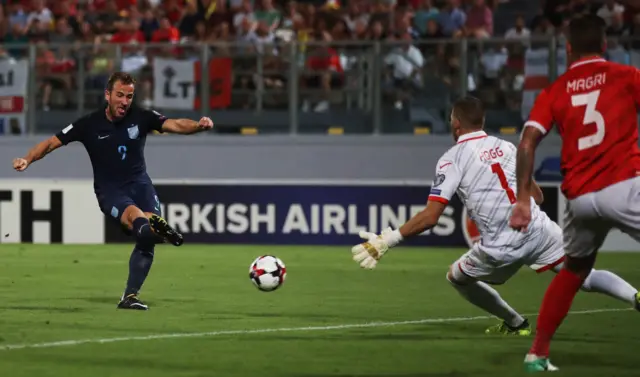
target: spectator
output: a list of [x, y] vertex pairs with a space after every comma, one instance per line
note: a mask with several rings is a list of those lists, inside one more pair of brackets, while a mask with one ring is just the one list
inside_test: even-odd
[[172, 25], [176, 25], [182, 16], [182, 11], [179, 4], [178, 5], [178, 0], [163, 0], [161, 8], [163, 10], [165, 17], [167, 17]]
[[265, 23], [271, 31], [275, 30], [278, 27], [282, 17], [280, 11], [275, 8], [272, 0], [262, 0], [261, 2], [262, 6], [260, 10], [256, 11], [255, 16], [257, 21]]
[[70, 27], [74, 36], [80, 36], [81, 32], [80, 28], [81, 24], [79, 18], [84, 17], [84, 12], [77, 10], [74, 12], [72, 8], [66, 7], [62, 7], [59, 13], [58, 19], [64, 19], [69, 27]]
[[333, 41], [344, 41], [350, 39], [351, 33], [345, 21], [341, 19], [335, 22], [330, 34]]
[[448, 37], [456, 37], [461, 36], [466, 20], [466, 15], [460, 8], [460, 0], [447, 0], [447, 3], [440, 13], [440, 24], [443, 34]]
[[72, 87], [72, 77], [70, 73], [75, 66], [73, 62], [69, 57], [65, 49], [63, 49], [58, 57], [50, 50], [44, 41], [38, 42], [36, 60], [36, 74], [40, 81], [40, 85], [42, 92], [42, 109], [49, 112], [50, 108], [51, 95], [54, 89], [62, 89], [65, 93], [64, 97], [67, 101], [68, 106], [70, 97], [70, 91]]
[[33, 0], [34, 9], [29, 15], [27, 21], [27, 25], [28, 29], [36, 20], [43, 26], [42, 27], [49, 29], [53, 26], [53, 17], [52, 13], [44, 4], [44, 0]]
[[156, 30], [153, 33], [151, 41], [155, 43], [167, 42], [176, 43], [180, 40], [180, 35], [178, 29], [172, 25], [168, 17], [163, 17], [160, 22], [160, 27]]
[[15, 31], [14, 25], [18, 25], [18, 26], [23, 34], [27, 31], [28, 27], [28, 16], [26, 12], [25, 14], [24, 8], [21, 2], [14, 2], [11, 7], [11, 14], [9, 18], [9, 30]]
[[381, 21], [376, 19], [375, 21], [371, 22], [369, 26], [366, 39], [374, 41], [381, 41], [387, 38], [387, 34]]
[[424, 65], [424, 57], [418, 48], [412, 45], [412, 38], [410, 33], [404, 31], [400, 36], [403, 43], [402, 47], [396, 49], [385, 57], [385, 64], [391, 68], [391, 74], [390, 72], [391, 82], [387, 84], [393, 88], [395, 100], [394, 105], [396, 109], [401, 110], [403, 107], [403, 102], [411, 98], [411, 92], [422, 90], [422, 69]]
[[68, 0], [57, 0], [49, 3], [52, 7], [51, 11], [52, 11], [54, 18], [66, 17], [69, 15], [76, 15], [77, 11], [76, 1]]
[[613, 20], [616, 15], [623, 15], [625, 11], [625, 7], [614, 0], [606, 0], [603, 6], [597, 11], [597, 15], [602, 18], [607, 26], [611, 26]]
[[237, 32], [237, 40], [241, 42], [246, 46], [250, 46], [251, 44], [249, 40], [250, 35], [254, 32], [256, 24], [252, 22], [247, 18], [243, 18], [240, 25], [236, 28]]
[[29, 39], [26, 34], [26, 30], [18, 23], [11, 24], [11, 29], [4, 39], [3, 44], [11, 55], [16, 58], [22, 58], [28, 56], [28, 51], [24, 45], [28, 43]]
[[230, 28], [228, 23], [225, 22], [220, 24], [217, 28], [213, 30], [210, 40], [216, 44], [213, 46], [216, 56], [231, 56], [231, 47], [230, 42], [232, 42], [233, 38], [231, 35]]
[[[235, 14], [235, 13], [240, 12], [243, 7], [243, 2], [244, 4], [245, 0], [229, 0], [229, 7], [231, 12]], [[253, 7], [253, 0], [249, 0], [250, 3]]]
[[578, 16], [582, 14], [588, 14], [592, 12], [592, 5], [589, 0], [573, 0], [570, 4], [570, 10], [568, 16], [564, 17], [562, 21], [566, 20], [572, 17]]
[[243, 28], [242, 26], [245, 20], [250, 24], [252, 29], [256, 27], [256, 17], [250, 0], [243, 0], [241, 8], [239, 12], [235, 14], [233, 20], [233, 24], [234, 28], [237, 32], [239, 34], [243, 33]]
[[547, 18], [543, 17], [541, 18], [540, 18], [536, 26], [532, 31], [532, 35], [538, 37], [547, 36], [551, 36], [555, 34], [555, 29], [552, 24], [552, 22]]
[[281, 24], [281, 28], [288, 29], [293, 29], [294, 23], [298, 20], [302, 20], [302, 15], [298, 12], [297, 7], [297, 3], [294, 1], [289, 1], [287, 4], [287, 13], [283, 20]]
[[411, 37], [415, 39], [419, 38], [420, 33], [412, 27], [411, 22], [412, 13], [406, 11], [404, 12], [396, 12], [395, 25], [395, 33], [399, 35], [404, 35], [404, 33], [410, 33]]
[[493, 32], [493, 12], [486, 4], [484, 0], [474, 0], [474, 4], [469, 10], [466, 15], [467, 16], [466, 23], [467, 34], [472, 37], [479, 38], [488, 38], [492, 36]]
[[302, 106], [303, 111], [308, 111], [312, 102], [318, 101], [314, 108], [314, 112], [323, 112], [329, 110], [331, 90], [342, 87], [344, 82], [344, 72], [339, 54], [334, 48], [330, 47], [330, 42], [332, 42], [332, 38], [329, 33], [315, 33], [314, 38], [319, 43], [315, 43], [309, 52], [306, 62], [306, 67], [311, 75], [304, 78], [300, 81], [302, 89], [308, 88], [321, 89], [322, 93], [317, 97], [313, 95], [307, 95]]
[[432, 0], [423, 0], [419, 2], [417, 10], [413, 19], [413, 25], [419, 33], [423, 35], [427, 33], [427, 25], [430, 20], [438, 20], [439, 16], [439, 10], [434, 6]]
[[140, 22], [140, 30], [144, 36], [144, 38], [147, 42], [151, 40], [155, 32], [160, 28], [160, 24], [155, 15], [152, 9], [147, 9], [144, 13], [142, 20]]
[[275, 36], [273, 32], [265, 21], [259, 21], [255, 30], [249, 31], [245, 37], [246, 41], [250, 43], [258, 54], [262, 54], [277, 55], [277, 50], [275, 44]]
[[[557, 0], [553, 1], [545, 1], [545, 5], [544, 12], [545, 18], [554, 26], [559, 26], [562, 22], [562, 20], [568, 18], [571, 14], [571, 10], [570, 6], [571, 0]], [[537, 28], [533, 28], [534, 30]]]
[[128, 47], [138, 45], [146, 41], [143, 33], [139, 30], [140, 26], [140, 22], [136, 20], [130, 20], [127, 22], [122, 22], [118, 24], [119, 30], [111, 36], [110, 42], [115, 44], [128, 45], [122, 47], [122, 53], [125, 55], [135, 54], [140, 48]]
[[218, 0], [196, 0], [198, 7], [198, 12], [201, 18], [209, 22], [210, 17], [216, 12], [218, 5]]
[[208, 36], [207, 33], [206, 24], [204, 20], [200, 20], [196, 23], [195, 27], [195, 31], [193, 35], [190, 39], [191, 41], [198, 42], [206, 42]]
[[629, 35], [629, 28], [625, 25], [624, 20], [624, 14], [621, 12], [618, 13], [614, 13], [611, 18], [610, 23], [606, 30], [606, 34], [609, 36], [619, 37]]
[[359, 20], [355, 22], [355, 27], [352, 31], [353, 38], [358, 40], [362, 40], [366, 39], [368, 28], [367, 22], [364, 20]]
[[50, 34], [49, 40], [52, 44], [60, 46], [61, 45], [71, 44], [75, 40], [75, 36], [66, 18], [59, 18], [56, 23], [55, 31]]
[[436, 19], [431, 18], [427, 22], [426, 29], [425, 33], [421, 35], [421, 39], [428, 41], [423, 47], [422, 50], [425, 56], [431, 57], [435, 58], [436, 67], [439, 67], [441, 65], [445, 50], [445, 44], [440, 42], [430, 40], [434, 39], [438, 39], [445, 38]]
[[95, 90], [96, 95], [95, 99], [97, 103], [102, 103], [103, 92], [107, 85], [108, 78], [110, 74], [114, 69], [114, 62], [109, 51], [109, 45], [106, 45], [99, 42], [96, 42], [93, 47], [93, 51], [87, 62], [87, 69], [88, 75], [86, 84], [88, 89]]
[[442, 32], [439, 24], [436, 19], [431, 18], [433, 19], [429, 19], [426, 23], [426, 27], [425, 31], [421, 36], [422, 39], [437, 39], [444, 38], [444, 34]]
[[180, 20], [178, 23], [178, 27], [180, 34], [183, 38], [186, 37], [190, 37], [195, 35], [197, 23], [202, 20], [201, 16], [198, 13], [196, 4], [192, 1], [187, 1], [184, 11]]
[[121, 30], [120, 25], [122, 18], [119, 13], [115, 0], [111, 0], [106, 3], [103, 9], [98, 13], [97, 18], [95, 25], [99, 34], [111, 34], [116, 33]]
[[530, 30], [525, 27], [525, 21], [524, 16], [518, 15], [516, 18], [514, 27], [510, 28], [505, 34], [505, 39], [513, 39], [527, 41], [530, 39], [530, 34], [531, 34]]
[[47, 41], [49, 32], [49, 24], [41, 23], [38, 19], [34, 19], [29, 23], [30, 27], [27, 31], [27, 35], [30, 43], [36, 43], [42, 41]]
[[343, 18], [346, 23], [348, 28], [353, 32], [356, 30], [358, 24], [362, 25], [362, 24], [366, 25], [369, 21], [370, 16], [368, 13], [364, 12], [362, 8], [359, 3], [355, 1], [350, 1], [347, 13]]
[[207, 23], [207, 29], [210, 30], [216, 27], [223, 22], [229, 22], [230, 14], [227, 13], [226, 4], [226, 0], [198, 0], [198, 12], [203, 18]]

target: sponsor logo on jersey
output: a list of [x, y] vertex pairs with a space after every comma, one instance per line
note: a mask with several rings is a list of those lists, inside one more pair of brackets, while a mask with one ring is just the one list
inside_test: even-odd
[[466, 209], [464, 209], [462, 215], [461, 222], [463, 235], [470, 249], [476, 242], [480, 241], [481, 237], [477, 227], [475, 223], [468, 215]]

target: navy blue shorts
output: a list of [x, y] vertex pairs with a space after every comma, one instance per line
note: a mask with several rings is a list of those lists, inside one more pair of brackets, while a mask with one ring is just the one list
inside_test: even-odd
[[155, 189], [151, 182], [135, 182], [121, 188], [101, 191], [97, 196], [98, 201], [101, 211], [108, 217], [120, 222], [121, 217], [127, 207], [134, 205], [144, 212], [154, 213], [161, 216], [160, 202]]

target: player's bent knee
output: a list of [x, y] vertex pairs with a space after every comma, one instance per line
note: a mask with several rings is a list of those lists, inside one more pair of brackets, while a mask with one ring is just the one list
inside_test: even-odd
[[564, 263], [564, 268], [585, 279], [591, 272], [595, 263], [595, 258], [596, 256], [595, 253], [583, 258], [579, 258], [567, 256]]
[[583, 291], [587, 292], [591, 292], [592, 290], [591, 279], [590, 279], [595, 269], [592, 269], [588, 276], [585, 278], [580, 289]]
[[134, 205], [129, 205], [123, 212], [121, 219], [121, 223], [130, 229], [134, 228], [133, 227], [133, 223], [137, 218], [142, 217], [146, 217], [144, 213], [140, 209]]
[[446, 275], [446, 278], [448, 282], [454, 286], [462, 286], [467, 285], [472, 282], [473, 282], [472, 279], [461, 273], [456, 273], [456, 269], [454, 269], [452, 265]]

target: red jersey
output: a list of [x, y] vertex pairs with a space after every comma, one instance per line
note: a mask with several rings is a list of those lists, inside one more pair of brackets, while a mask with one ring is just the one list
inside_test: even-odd
[[562, 138], [561, 167], [563, 176], [562, 191], [569, 200], [587, 193], [596, 192], [614, 184], [640, 175], [640, 149], [638, 145], [638, 124], [636, 105], [640, 103], [640, 71], [633, 67], [610, 62], [598, 57], [593, 57], [574, 62], [566, 72], [544, 90], [538, 96], [525, 126], [535, 127], [545, 134], [550, 131], [555, 123]]

